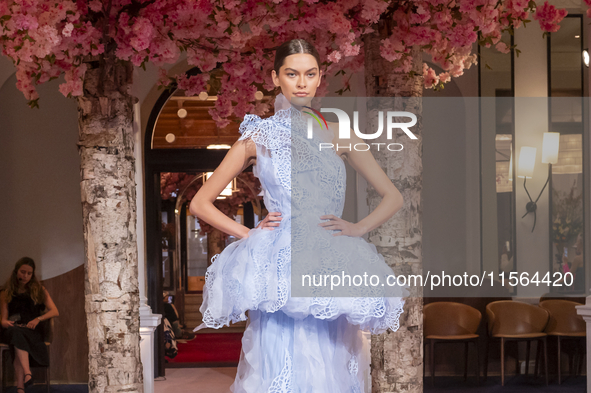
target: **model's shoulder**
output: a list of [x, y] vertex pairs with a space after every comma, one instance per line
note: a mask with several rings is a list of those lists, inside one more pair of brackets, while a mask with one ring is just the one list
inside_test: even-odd
[[238, 140], [250, 139], [258, 145], [262, 145], [268, 148], [277, 148], [283, 145], [288, 139], [290, 128], [286, 128], [282, 123], [272, 116], [263, 118], [257, 115], [247, 114], [244, 119], [239, 128], [239, 132], [241, 135]]
[[264, 119], [259, 116], [255, 114], [245, 114], [244, 118], [239, 127], [239, 132], [242, 136], [241, 139], [246, 138], [251, 136], [259, 130]]

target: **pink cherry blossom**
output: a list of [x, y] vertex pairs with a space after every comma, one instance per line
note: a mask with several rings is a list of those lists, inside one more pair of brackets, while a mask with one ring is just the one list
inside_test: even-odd
[[510, 49], [504, 42], [500, 41], [495, 46], [497, 50], [503, 53], [509, 53], [510, 51]]
[[[502, 32], [520, 27], [532, 12], [544, 31], [555, 32], [567, 12], [546, 3], [537, 6], [528, 0], [363, 0], [342, 0], [329, 2], [282, 0], [244, 1], [238, 0], [139, 0], [133, 4], [130, 0], [89, 0], [66, 1], [44, 0], [0, 0], [0, 47], [2, 54], [12, 59], [17, 69], [17, 86], [32, 103], [38, 98], [34, 86], [64, 74], [66, 79], [59, 89], [64, 95], [77, 96], [84, 94], [82, 87], [87, 59], [105, 54], [141, 67], [150, 62], [159, 67], [177, 62], [181, 54], [185, 52], [188, 65], [197, 67], [202, 73], [188, 78], [185, 74], [169, 76], [163, 68], [159, 69], [159, 84], [170, 87], [174, 84], [190, 96], [206, 90], [211, 71], [218, 68], [222, 75], [215, 105], [209, 112], [220, 128], [230, 123], [228, 118], [254, 112], [262, 116], [270, 108], [270, 104], [257, 101], [254, 93], [261, 88], [271, 91], [275, 89], [271, 76], [274, 48], [292, 38], [304, 38], [316, 47], [324, 64], [320, 65], [326, 76], [344, 71], [342, 83], [345, 88], [352, 74], [362, 69], [364, 64], [364, 36], [378, 29], [377, 22], [382, 18], [390, 19], [389, 35], [380, 37], [380, 53], [384, 59], [393, 62], [395, 72], [411, 73], [413, 65], [413, 47], [426, 53], [443, 71], [438, 75], [431, 67], [423, 67], [424, 87], [434, 88], [460, 76], [476, 62], [476, 54], [472, 54], [474, 43], [494, 47], [505, 54], [511, 49], [501, 41]], [[319, 98], [330, 93], [327, 81], [324, 77], [317, 91]], [[591, 0], [584, 0], [587, 7], [591, 7]]]
[[541, 7], [537, 7], [536, 12], [534, 15], [534, 19], [539, 21], [540, 25], [544, 31], [553, 32], [558, 31], [560, 21], [567, 15], [567, 11], [564, 9], [556, 9], [555, 6], [551, 5], [546, 1]]
[[71, 23], [67, 23], [63, 29], [62, 31], [62, 35], [65, 37], [70, 37], [74, 28], [73, 24]]

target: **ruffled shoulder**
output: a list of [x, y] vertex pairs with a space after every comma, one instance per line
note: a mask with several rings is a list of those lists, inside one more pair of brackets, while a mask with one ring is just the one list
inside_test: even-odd
[[264, 146], [269, 149], [279, 149], [289, 147], [291, 132], [291, 108], [277, 111], [273, 116], [263, 119], [257, 115], [251, 114], [246, 114], [243, 121], [238, 128], [241, 135], [238, 140], [251, 139], [257, 144]]
[[263, 121], [263, 119], [256, 115], [252, 114], [246, 114], [243, 121], [239, 127], [239, 132], [241, 135], [238, 140], [251, 139], [256, 143], [258, 139], [262, 139], [263, 130], [261, 128], [261, 124]]

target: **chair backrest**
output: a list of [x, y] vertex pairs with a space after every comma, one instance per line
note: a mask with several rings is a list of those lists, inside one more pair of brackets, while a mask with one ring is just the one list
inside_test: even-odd
[[581, 304], [585, 304], [586, 300], [586, 296], [575, 296], [559, 295], [548, 293], [546, 293], [540, 297], [539, 302], [540, 303], [547, 300], [566, 300], [579, 303]]
[[568, 300], [546, 300], [540, 302], [539, 306], [549, 312], [549, 320], [544, 332], [551, 334], [556, 333], [564, 334], [586, 332], [586, 324], [581, 315], [578, 315], [575, 307], [583, 304]]
[[545, 309], [526, 303], [511, 300], [509, 301], [498, 301], [490, 303], [486, 306], [486, 310], [488, 319], [488, 331], [490, 335], [501, 334], [526, 334], [543, 332], [548, 322], [549, 314]]
[[41, 325], [41, 331], [43, 338], [44, 342], [48, 343], [52, 343], [53, 341], [54, 322], [54, 318], [50, 318], [52, 319], [45, 320], [40, 323]]
[[434, 335], [443, 336], [449, 336], [469, 334], [474, 334], [478, 329], [481, 319], [481, 313], [476, 309], [465, 304], [453, 302], [436, 302], [425, 305], [423, 310], [424, 320], [424, 336]]

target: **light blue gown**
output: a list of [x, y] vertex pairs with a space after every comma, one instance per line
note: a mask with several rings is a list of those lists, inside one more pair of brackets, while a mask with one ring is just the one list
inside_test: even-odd
[[[207, 269], [203, 303], [200, 309], [204, 317], [203, 322], [196, 330], [205, 327], [217, 328], [249, 319], [242, 341], [242, 350], [235, 381], [231, 388], [234, 393], [362, 393], [369, 360], [364, 356], [362, 330], [377, 334], [398, 329], [403, 303], [403, 288], [388, 288], [389, 296], [368, 296], [360, 291], [357, 297], [319, 296], [291, 297], [292, 262], [297, 257], [298, 271], [307, 272], [337, 273], [345, 268], [352, 272], [362, 272], [371, 266], [383, 276], [392, 272], [374, 246], [361, 237], [331, 236], [338, 231], [325, 229], [317, 225], [324, 214], [342, 215], [345, 196], [345, 164], [334, 150], [318, 151], [318, 141], [333, 141], [331, 132], [314, 125], [314, 139], [308, 139], [302, 121], [305, 117], [294, 107], [288, 106], [266, 119], [248, 114], [240, 126], [241, 140], [251, 138], [257, 145], [257, 161], [253, 171], [262, 183], [265, 205], [269, 212], [280, 211], [283, 218], [280, 225], [273, 230], [256, 228], [249, 231], [249, 236], [232, 243], [212, 259], [214, 263]], [[292, 127], [292, 120], [300, 125]], [[393, 292], [401, 296], [390, 296]]]

